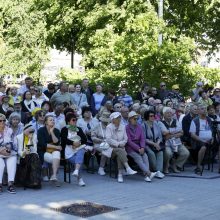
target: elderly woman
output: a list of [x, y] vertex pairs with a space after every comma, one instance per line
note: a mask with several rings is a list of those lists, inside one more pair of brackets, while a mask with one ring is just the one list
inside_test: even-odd
[[12, 130], [13, 132], [12, 134], [14, 139], [17, 135], [18, 135], [22, 133], [23, 131], [23, 127], [24, 127], [22, 123], [21, 122], [21, 115], [16, 112], [13, 112], [9, 117], [8, 123], [9, 121], [9, 126]]
[[[102, 152], [103, 150], [100, 146], [101, 144], [106, 142], [106, 127], [110, 121], [110, 117], [109, 119], [110, 113], [108, 112], [103, 112], [100, 118], [99, 117], [100, 122], [92, 131], [91, 137], [94, 144], [94, 149], [98, 151], [98, 152]], [[98, 172], [99, 175], [104, 175], [106, 174], [104, 170], [104, 169], [106, 162], [107, 158], [106, 156], [102, 154], [101, 156], [100, 165]]]
[[18, 148], [19, 161], [18, 172], [17, 178], [18, 182], [24, 186], [32, 188], [41, 188], [41, 162], [37, 153], [37, 136], [32, 125], [30, 124], [26, 124], [28, 125], [25, 125], [23, 133], [17, 135], [16, 140]]
[[5, 115], [1, 114], [0, 115], [0, 192], [3, 192], [2, 180], [5, 167], [5, 165], [7, 170], [8, 176], [8, 187], [7, 191], [10, 193], [16, 193], [16, 191], [13, 185], [14, 183], [15, 175], [16, 171], [17, 155], [14, 140], [12, 137], [12, 133], [13, 133], [12, 129], [8, 127], [5, 125], [6, 119]]
[[68, 113], [67, 113], [65, 118], [66, 122], [67, 125], [61, 130], [61, 144], [62, 148], [65, 152], [65, 159], [67, 159], [71, 164], [75, 164], [75, 169], [72, 175], [76, 177], [77, 177], [79, 186], [85, 186], [85, 184], [81, 176], [81, 174], [80, 170], [84, 160], [84, 156], [87, 139], [81, 128], [76, 126], [77, 121], [77, 117], [74, 113], [70, 112]]
[[60, 145], [60, 134], [59, 130], [55, 127], [55, 122], [53, 116], [49, 115], [45, 117], [45, 126], [40, 128], [37, 133], [37, 137], [38, 141], [37, 145], [38, 151], [42, 164], [45, 162], [52, 164], [52, 174], [50, 180], [56, 182], [57, 186], [60, 186], [57, 179], [57, 173], [60, 163], [60, 150], [61, 152], [62, 148]]
[[42, 92], [42, 87], [38, 87], [40, 86], [36, 87], [35, 88], [35, 95], [33, 97], [33, 101], [34, 101], [36, 102], [38, 107], [42, 107], [41, 106], [44, 101], [49, 101], [49, 98], [43, 93]]
[[131, 156], [137, 164], [142, 171], [145, 177], [144, 180], [147, 182], [151, 182], [151, 181], [156, 174], [157, 173], [151, 173], [149, 169], [149, 163], [147, 154], [145, 152], [145, 139], [143, 131], [141, 125], [139, 125], [137, 121], [139, 116], [136, 112], [132, 111], [128, 114], [129, 119], [129, 123], [126, 127], [126, 131], [128, 138], [128, 140], [125, 148], [129, 156]]
[[162, 174], [163, 168], [163, 151], [165, 147], [164, 143], [163, 142], [162, 131], [155, 118], [155, 112], [150, 110], [144, 113], [144, 122], [142, 123], [142, 127], [144, 132], [146, 143], [147, 145], [146, 150], [149, 160], [151, 169], [155, 172], [156, 170], [156, 177], [161, 178], [165, 177], [164, 176], [163, 172]]
[[37, 132], [40, 128], [44, 126], [45, 114], [46, 113], [42, 110], [38, 110], [38, 112], [37, 110], [34, 116], [35, 120], [31, 120], [33, 121], [30, 123], [34, 129], [34, 130], [37, 135]]
[[123, 182], [123, 173], [125, 167], [128, 175], [132, 175], [137, 173], [136, 171], [132, 170], [128, 164], [127, 154], [125, 150], [125, 146], [127, 142], [128, 138], [126, 132], [125, 126], [121, 124], [121, 113], [117, 112], [113, 112], [110, 116], [111, 123], [107, 126], [106, 131], [106, 141], [110, 146], [112, 150], [111, 157], [112, 159], [116, 158], [117, 159], [118, 169], [118, 182], [121, 183]]

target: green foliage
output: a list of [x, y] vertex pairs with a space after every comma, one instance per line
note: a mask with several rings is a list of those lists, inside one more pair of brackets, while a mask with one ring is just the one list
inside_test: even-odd
[[[195, 40], [200, 48], [207, 50], [210, 54], [218, 50], [219, 50], [220, 40], [220, 34], [219, 30], [220, 26], [220, 0], [184, 0], [180, 1], [176, 0], [164, 0], [164, 17], [167, 27], [176, 27], [176, 37], [177, 37], [183, 34]], [[158, 0], [150, 0], [153, 5], [155, 6], [155, 10], [158, 10]]]
[[210, 85], [211, 86], [217, 86], [217, 83], [220, 82], [220, 69], [214, 68], [210, 68], [204, 67], [197, 65], [193, 67], [192, 66], [192, 70], [194, 75], [196, 79], [196, 81], [202, 81], [206, 84]]
[[[193, 73], [190, 68], [190, 64], [194, 56], [195, 48], [194, 42], [192, 39], [182, 36], [174, 40], [172, 38], [175, 34], [175, 29], [167, 28], [158, 18], [156, 13], [150, 5], [144, 1], [139, 1], [138, 8], [135, 0], [128, 3], [121, 5], [120, 10], [117, 10], [117, 6], [113, 3], [105, 7], [96, 8], [94, 13], [96, 16], [90, 14], [86, 23], [88, 26], [98, 21], [97, 16], [102, 14], [109, 15], [112, 19], [104, 27], [96, 30], [88, 40], [90, 46], [85, 55], [84, 63], [87, 68], [88, 76], [94, 81], [103, 81], [107, 87], [116, 88], [123, 82], [129, 85], [129, 93], [135, 93], [145, 81], [154, 86], [158, 86], [160, 81], [164, 80], [170, 85], [178, 83], [182, 85], [183, 92], [186, 93], [193, 84]], [[166, 40], [160, 48], [158, 45], [158, 33], [163, 30]], [[88, 37], [88, 35], [81, 37]]]
[[59, 78], [64, 81], [66, 81], [72, 84], [79, 83], [81, 83], [82, 79], [85, 78], [85, 74], [81, 73], [80, 72], [73, 69], [63, 68], [62, 68], [58, 74], [58, 78]]
[[46, 22], [44, 18], [43, 13], [36, 11], [32, 11], [32, 5], [31, 1], [25, 0], [20, 1], [16, 0], [13, 1], [7, 0], [0, 2], [0, 48], [1, 46], [0, 55], [0, 64], [1, 68], [0, 75], [4, 75], [8, 74], [13, 75], [25, 73], [34, 77], [32, 78], [39, 79], [39, 73], [47, 57], [48, 48], [46, 44], [47, 33], [45, 28]]

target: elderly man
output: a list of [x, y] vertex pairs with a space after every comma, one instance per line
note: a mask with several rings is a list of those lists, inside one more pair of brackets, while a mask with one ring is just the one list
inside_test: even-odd
[[163, 108], [163, 112], [164, 120], [161, 122], [165, 125], [166, 129], [163, 133], [165, 133], [166, 143], [166, 145], [164, 155], [165, 156], [164, 161], [165, 164], [164, 169], [164, 173], [169, 173], [169, 167], [171, 158], [172, 159], [171, 164], [171, 169], [175, 172], [181, 172], [178, 170], [182, 169], [183, 166], [189, 156], [189, 152], [185, 146], [182, 143], [180, 138], [182, 137], [183, 133], [181, 126], [177, 120], [172, 117], [173, 110], [169, 107], [165, 107]]
[[192, 146], [198, 153], [198, 157], [197, 166], [195, 170], [195, 173], [198, 174], [202, 174], [202, 168], [201, 164], [204, 158], [206, 150], [210, 145], [213, 141], [212, 128], [212, 123], [211, 119], [207, 116], [207, 110], [206, 106], [203, 105], [199, 105], [198, 108], [198, 117], [194, 118], [191, 123], [189, 132], [190, 132], [192, 139]]
[[62, 103], [66, 102], [70, 104], [72, 104], [72, 99], [71, 95], [68, 91], [68, 84], [64, 81], [60, 83], [60, 90], [53, 94], [53, 96], [52, 96], [50, 101], [53, 107], [56, 106], [57, 103]]

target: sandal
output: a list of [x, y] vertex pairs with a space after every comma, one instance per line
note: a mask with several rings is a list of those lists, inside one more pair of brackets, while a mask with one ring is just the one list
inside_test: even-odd
[[16, 194], [16, 191], [14, 187], [12, 186], [14, 185], [10, 185], [10, 187], [9, 185], [7, 191], [12, 194]]
[[201, 175], [202, 174], [202, 170], [198, 167], [197, 166], [194, 170], [195, 174]]

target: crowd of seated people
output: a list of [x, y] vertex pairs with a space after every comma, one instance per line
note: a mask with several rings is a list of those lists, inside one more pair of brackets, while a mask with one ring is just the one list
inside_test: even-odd
[[[136, 175], [139, 171], [143, 177], [143, 181], [152, 182], [154, 178], [162, 179], [171, 172], [177, 173], [184, 172], [184, 164], [188, 161], [193, 162], [195, 174], [202, 175], [204, 162], [211, 149], [213, 159], [220, 158], [219, 144], [220, 118], [220, 89], [216, 88], [210, 93], [210, 87], [207, 91], [201, 81], [197, 83], [190, 100], [185, 100], [180, 91], [179, 85], [173, 85], [169, 91], [165, 82], [161, 82], [158, 89], [147, 84], [143, 85], [135, 98], [128, 94], [128, 88], [122, 85], [118, 93], [112, 89], [107, 92], [101, 83], [97, 84], [94, 92], [90, 87], [88, 79], [83, 79], [81, 84], [70, 85], [66, 82], [60, 82], [59, 84], [49, 83], [47, 87], [35, 85], [31, 77], [27, 77], [20, 87], [8, 87], [0, 82], [1, 93], [0, 98], [0, 194], [7, 188], [8, 193], [16, 193], [15, 185], [34, 188], [41, 188], [42, 181], [51, 182], [57, 187], [61, 187], [59, 169], [63, 162], [69, 163], [73, 169], [72, 174], [76, 179], [79, 186], [85, 186], [86, 184], [83, 178], [83, 168], [90, 168], [92, 159], [97, 158], [98, 166], [98, 175], [105, 176], [110, 160], [115, 162], [116, 168], [117, 181], [123, 184], [125, 175]], [[219, 172], [220, 174], [220, 162], [218, 162]]]

